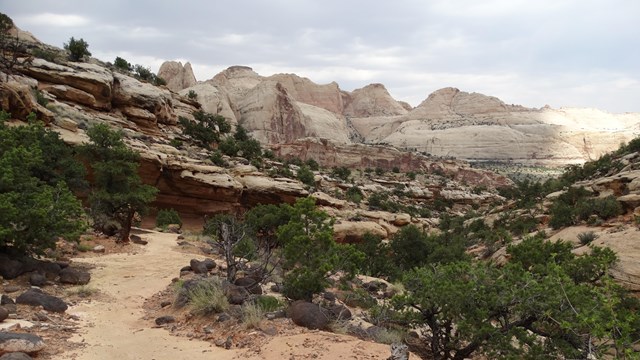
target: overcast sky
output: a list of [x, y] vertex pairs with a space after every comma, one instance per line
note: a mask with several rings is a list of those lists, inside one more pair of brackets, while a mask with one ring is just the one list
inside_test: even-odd
[[30, 0], [0, 0], [0, 11], [9, 15], [21, 29], [31, 32], [42, 41], [60, 47], [72, 36], [86, 40], [94, 57], [110, 62], [118, 55], [131, 62], [149, 66], [155, 72], [164, 60], [190, 61], [198, 80], [207, 80], [231, 65], [247, 65], [265, 77], [277, 73], [294, 73], [322, 84], [336, 81], [343, 90], [351, 91], [371, 83], [383, 83], [394, 98], [417, 105], [433, 91], [448, 86], [498, 97], [507, 103], [521, 104], [530, 107], [595, 107], [611, 112], [640, 112], [640, 1], [636, 0], [357, 0], [246, 0], [224, 1], [187, 0], [177, 1], [150, 0], [54, 1]]

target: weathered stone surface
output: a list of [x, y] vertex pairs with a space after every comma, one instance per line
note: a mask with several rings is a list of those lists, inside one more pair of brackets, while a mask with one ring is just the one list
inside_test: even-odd
[[244, 287], [250, 294], [259, 295], [263, 293], [262, 289], [260, 285], [255, 279], [248, 277], [243, 277], [235, 280], [234, 284], [238, 286]]
[[197, 274], [204, 274], [208, 273], [208, 269], [206, 265], [202, 262], [196, 259], [191, 259], [190, 262], [190, 267], [193, 272]]
[[26, 121], [28, 115], [32, 112], [36, 113], [38, 119], [47, 124], [52, 122], [54, 119], [54, 114], [49, 110], [38, 103], [33, 95], [30, 86], [14, 82], [9, 83], [3, 82], [0, 85], [0, 105], [2, 109], [10, 109], [11, 117], [18, 120]]
[[379, 236], [383, 238], [388, 238], [388, 233], [382, 226], [375, 222], [371, 221], [348, 221], [342, 220], [334, 225], [334, 237], [337, 242], [346, 243], [356, 243], [362, 241], [363, 236], [368, 233]]
[[383, 84], [370, 84], [363, 88], [354, 90], [347, 99], [347, 103], [343, 112], [347, 116], [359, 118], [363, 117], [380, 116], [387, 116], [404, 115], [408, 113], [407, 109], [399, 102], [392, 98]]
[[8, 318], [9, 314], [9, 311], [3, 307], [1, 305], [0, 307], [0, 322], [1, 322]]
[[60, 282], [68, 284], [79, 285], [84, 285], [88, 284], [91, 278], [90, 274], [87, 272], [69, 267], [68, 267], [60, 271]]
[[21, 72], [42, 82], [47, 83], [67, 86], [78, 90], [90, 95], [94, 98], [95, 102], [85, 95], [79, 96], [77, 92], [73, 91], [74, 95], [68, 95], [76, 99], [82, 98], [83, 104], [101, 109], [110, 109], [112, 97], [113, 79], [112, 73], [107, 69], [98, 65], [78, 62], [74, 63], [67, 63], [63, 65], [52, 63], [43, 59], [35, 58], [29, 67], [21, 68]]
[[45, 347], [45, 343], [41, 337], [31, 334], [4, 332], [0, 332], [0, 354], [16, 352], [33, 353], [40, 351]]
[[68, 307], [66, 303], [61, 299], [51, 295], [49, 295], [38, 289], [33, 288], [28, 290], [22, 294], [16, 299], [16, 303], [28, 305], [33, 306], [42, 306], [45, 310], [49, 311], [58, 312], [62, 312], [66, 311]]
[[226, 297], [230, 304], [236, 305], [240, 305], [244, 303], [248, 299], [250, 294], [248, 290], [243, 287], [232, 284], [227, 284], [224, 287], [224, 292]]
[[155, 320], [156, 325], [160, 325], [159, 326], [171, 323], [173, 323], [177, 320], [172, 316], [166, 315], [167, 316], [162, 316], [155, 319]]
[[45, 276], [39, 273], [32, 273], [29, 278], [29, 283], [34, 286], [39, 286], [39, 287], [44, 285], [48, 282]]
[[1, 356], [0, 355], [0, 360], [31, 360], [32, 358], [28, 355], [26, 353], [20, 352], [11, 352], [13, 353], [8, 353]]
[[165, 61], [160, 67], [157, 75], [165, 80], [167, 84], [166, 85], [169, 89], [176, 92], [192, 86], [196, 84], [196, 80], [190, 63], [188, 62], [183, 66], [181, 62], [171, 61]]
[[140, 126], [154, 129], [157, 123], [161, 124], [174, 125], [177, 123], [177, 117], [173, 108], [173, 99], [170, 91], [119, 73], [114, 73], [113, 99], [113, 103], [116, 107], [120, 108]]
[[309, 329], [326, 329], [329, 323], [329, 316], [319, 305], [302, 301], [296, 301], [289, 307], [288, 312], [289, 316], [296, 325], [305, 327]]

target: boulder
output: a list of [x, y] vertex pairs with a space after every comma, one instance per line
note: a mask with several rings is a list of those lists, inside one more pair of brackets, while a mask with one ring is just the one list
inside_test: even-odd
[[1, 305], [0, 307], [0, 322], [1, 322], [8, 318], [9, 314], [9, 311], [3, 307]]
[[192, 86], [196, 84], [196, 80], [190, 63], [188, 62], [183, 66], [181, 62], [171, 61], [165, 61], [159, 68], [157, 76], [160, 77], [166, 81], [166, 86], [171, 90], [176, 92]]
[[346, 243], [354, 243], [361, 242], [364, 235], [368, 233], [374, 235], [380, 236], [382, 238], [387, 238], [388, 236], [387, 231], [378, 223], [371, 221], [340, 221], [334, 225], [334, 236], [337, 242]]
[[205, 263], [200, 261], [196, 259], [191, 259], [190, 262], [190, 267], [193, 272], [197, 274], [206, 274], [208, 273], [208, 269]]
[[318, 305], [309, 302], [301, 301], [296, 301], [291, 304], [288, 310], [288, 315], [296, 325], [305, 327], [309, 329], [326, 329], [329, 323], [330, 318], [324, 309]]
[[32, 273], [29, 278], [29, 282], [31, 285], [40, 287], [45, 285], [47, 282], [47, 278], [43, 275], [39, 273]]
[[243, 277], [241, 278], [237, 278], [234, 283], [235, 285], [243, 287], [251, 294], [258, 295], [262, 295], [263, 292], [261, 287], [259, 283], [255, 279], [248, 277]]
[[61, 299], [51, 295], [46, 294], [40, 289], [33, 288], [28, 290], [22, 294], [16, 299], [16, 303], [28, 305], [33, 306], [42, 306], [45, 310], [49, 311], [58, 312], [62, 312], [66, 311], [68, 307], [66, 303]]
[[91, 278], [90, 274], [87, 272], [71, 268], [72, 267], [68, 267], [60, 271], [60, 281], [61, 283], [77, 285], [84, 285], [88, 284]]
[[33, 359], [28, 354], [21, 352], [11, 352], [13, 353], [8, 353], [1, 356], [0, 355], [0, 360], [29, 360]]
[[217, 265], [213, 259], [209, 258], [205, 258], [202, 262], [206, 267], [209, 270], [215, 269]]
[[155, 320], [156, 325], [160, 325], [159, 326], [171, 323], [173, 323], [177, 320], [172, 316], [166, 315], [167, 316], [162, 316], [155, 319]]
[[341, 304], [336, 304], [329, 306], [327, 310], [328, 310], [330, 315], [333, 320], [349, 320], [352, 318], [352, 314], [350, 310], [345, 306]]
[[0, 254], [0, 275], [5, 279], [14, 279], [20, 275], [24, 272], [24, 264], [20, 261], [9, 258], [8, 255]]
[[41, 350], [45, 347], [45, 343], [41, 337], [31, 334], [22, 333], [0, 332], [0, 353], [4, 353], [21, 352], [29, 354], [37, 352]]
[[224, 288], [224, 292], [230, 304], [236, 305], [240, 305], [244, 303], [248, 299], [250, 295], [249, 291], [243, 287], [232, 284], [227, 284]]

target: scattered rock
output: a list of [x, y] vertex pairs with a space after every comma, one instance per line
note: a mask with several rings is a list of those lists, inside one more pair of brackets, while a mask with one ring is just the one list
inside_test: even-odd
[[21, 275], [24, 271], [24, 264], [21, 262], [10, 258], [4, 254], [0, 254], [0, 275], [5, 279], [13, 279]]
[[20, 286], [14, 285], [8, 285], [4, 287], [4, 292], [7, 293], [13, 293], [18, 291], [21, 289]]
[[285, 318], [286, 316], [286, 311], [282, 309], [272, 312], [266, 313], [265, 316], [268, 320], [272, 320], [280, 318]]
[[85, 285], [89, 283], [91, 277], [89, 273], [68, 267], [60, 271], [60, 282], [68, 284], [79, 285]]
[[262, 289], [260, 285], [255, 279], [248, 277], [243, 277], [235, 280], [235, 285], [243, 287], [251, 294], [258, 295], [262, 295], [263, 293]]
[[96, 245], [92, 250], [93, 252], [98, 253], [105, 253], [106, 251], [106, 249], [104, 245]]
[[23, 304], [33, 306], [42, 306], [45, 310], [49, 311], [58, 312], [62, 312], [66, 311], [68, 307], [66, 303], [61, 299], [51, 295], [46, 294], [40, 289], [33, 288], [28, 290], [19, 296], [15, 301], [19, 304]]
[[335, 302], [336, 300], [336, 295], [332, 292], [331, 292], [328, 291], [323, 293], [323, 298], [328, 301], [331, 302]]
[[212, 270], [213, 269], [217, 266], [214, 260], [210, 258], [206, 258], [206, 259], [202, 261], [208, 270]]
[[191, 259], [190, 262], [190, 266], [192, 271], [197, 274], [206, 274], [208, 273], [208, 269], [205, 263], [200, 261], [196, 259]]
[[161, 307], [164, 308], [172, 304], [172, 302], [170, 301], [162, 301], [160, 304]]
[[387, 360], [408, 360], [409, 358], [409, 350], [407, 345], [402, 343], [394, 343], [390, 345], [391, 355]]
[[225, 313], [221, 313], [216, 316], [216, 320], [219, 322], [223, 322], [227, 321], [231, 319], [231, 316], [229, 314]]
[[279, 283], [273, 284], [270, 288], [271, 291], [277, 293], [281, 293], [283, 290], [284, 289], [283, 284]]
[[29, 282], [31, 285], [40, 287], [45, 285], [47, 282], [47, 278], [43, 275], [39, 273], [32, 273], [29, 278]]
[[3, 307], [0, 307], [0, 323], [9, 317], [9, 311]]
[[148, 241], [147, 240], [143, 240], [140, 236], [133, 234], [129, 236], [131, 237], [130, 238], [133, 243], [143, 245], [147, 245], [148, 243]]
[[161, 325], [172, 323], [173, 323], [177, 320], [172, 316], [166, 315], [168, 316], [162, 316], [155, 319], [155, 323], [160, 326]]
[[228, 284], [224, 290], [226, 296], [230, 304], [236, 305], [240, 305], [244, 303], [248, 299], [250, 294], [244, 287], [231, 284]]
[[33, 358], [31, 357], [25, 353], [21, 352], [11, 352], [13, 353], [8, 353], [1, 356], [0, 355], [0, 360], [30, 360]]
[[309, 329], [326, 329], [329, 323], [329, 318], [319, 305], [303, 301], [295, 301], [289, 308], [289, 316], [296, 325], [305, 327]]
[[278, 331], [276, 327], [271, 325], [267, 325], [263, 326], [260, 326], [260, 330], [264, 333], [269, 336], [274, 336], [278, 334]]
[[45, 343], [41, 337], [32, 334], [0, 332], [0, 353], [8, 353], [19, 352], [28, 353], [28, 354], [37, 352], [41, 350], [45, 347]]
[[177, 224], [168, 224], [166, 228], [166, 232], [170, 233], [174, 233], [179, 234], [181, 231], [181, 225]]

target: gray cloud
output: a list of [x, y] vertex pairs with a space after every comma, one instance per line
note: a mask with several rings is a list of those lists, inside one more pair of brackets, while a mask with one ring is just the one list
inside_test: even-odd
[[0, 0], [1, 8], [20, 26], [45, 42], [60, 46], [71, 36], [81, 37], [88, 41], [93, 55], [109, 62], [116, 56], [157, 69], [164, 60], [191, 61], [199, 80], [206, 80], [230, 65], [249, 65], [264, 76], [279, 72], [297, 73], [319, 83], [338, 82], [343, 89], [352, 90], [376, 81], [385, 84], [393, 96], [416, 105], [434, 90], [447, 86], [498, 96], [506, 102], [538, 107], [548, 104], [555, 107], [566, 106], [597, 107], [611, 112], [640, 111], [637, 100], [640, 94], [640, 41], [636, 35], [640, 2], [629, 0], [596, 1], [592, 0], [456, 0], [343, 1], [279, 0], [240, 0], [233, 2], [213, 2], [201, 0], [169, 1], [135, 1], [111, 0], [106, 2], [59, 0], [55, 2]]

